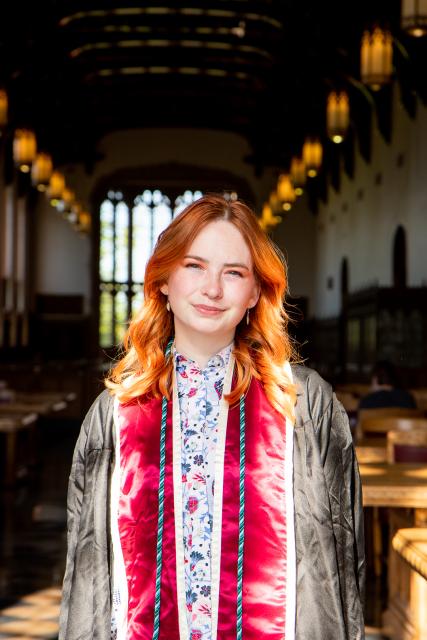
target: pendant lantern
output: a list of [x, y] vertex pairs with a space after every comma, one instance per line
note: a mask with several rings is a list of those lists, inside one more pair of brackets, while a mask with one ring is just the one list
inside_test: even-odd
[[88, 233], [90, 231], [91, 225], [91, 218], [90, 214], [86, 211], [82, 211], [79, 216], [78, 225], [78, 230], [84, 233]]
[[315, 138], [307, 138], [304, 143], [303, 148], [303, 159], [305, 163], [306, 167], [307, 175], [310, 177], [314, 177], [317, 175], [322, 163], [323, 153], [323, 149], [320, 140]]
[[401, 25], [402, 29], [412, 36], [416, 37], [420, 37], [427, 34], [427, 0], [402, 0], [402, 8]]
[[277, 191], [279, 200], [281, 201], [283, 210], [288, 211], [290, 210], [296, 199], [296, 193], [289, 174], [281, 174], [279, 178]]
[[32, 164], [36, 156], [37, 150], [36, 136], [35, 136], [34, 132], [28, 129], [16, 129], [13, 144], [13, 156], [15, 164], [18, 168], [18, 169], [24, 173], [29, 173]]
[[280, 223], [281, 219], [280, 216], [274, 216], [271, 206], [267, 203], [265, 203], [262, 210], [262, 216], [260, 222], [261, 227], [265, 230], [268, 230], [268, 228], [273, 227]]
[[75, 202], [75, 194], [72, 190], [67, 187], [65, 187], [62, 192], [62, 196], [57, 205], [57, 209], [62, 213], [71, 213], [72, 207]]
[[46, 191], [46, 189], [50, 183], [50, 179], [53, 171], [53, 165], [51, 155], [40, 151], [36, 156], [31, 168], [31, 175], [32, 183], [40, 192]]
[[8, 121], [8, 96], [5, 90], [1, 88], [0, 93], [0, 128], [4, 128], [7, 125]]
[[338, 144], [343, 141], [347, 133], [349, 125], [349, 99], [347, 93], [343, 91], [339, 93], [334, 91], [329, 94], [327, 102], [327, 129], [329, 138], [335, 143]]
[[294, 185], [295, 193], [298, 196], [302, 195], [304, 187], [306, 183], [306, 168], [304, 160], [301, 158], [294, 157], [291, 162], [290, 172], [292, 184]]
[[277, 191], [272, 191], [270, 195], [269, 202], [269, 204], [271, 208], [273, 213], [279, 211], [281, 206], [281, 204], [278, 196]]
[[383, 86], [391, 81], [392, 73], [392, 56], [393, 52], [392, 47], [392, 37], [390, 32], [376, 28], [371, 32], [366, 31], [362, 37], [361, 50], [361, 78], [363, 83], [371, 87], [372, 90], [377, 91]]
[[62, 173], [58, 171], [53, 171], [49, 182], [48, 195], [52, 206], [57, 206], [62, 197], [63, 192], [65, 188], [65, 179]]

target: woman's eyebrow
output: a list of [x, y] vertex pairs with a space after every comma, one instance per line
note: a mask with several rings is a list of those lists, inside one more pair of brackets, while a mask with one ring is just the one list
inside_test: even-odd
[[[223, 267], [239, 267], [244, 269], [249, 270], [248, 266], [242, 263], [224, 263]], [[198, 260], [205, 263], [209, 263], [209, 260], [206, 259], [199, 256], [191, 255], [185, 255], [184, 258], [195, 259], [193, 260]]]

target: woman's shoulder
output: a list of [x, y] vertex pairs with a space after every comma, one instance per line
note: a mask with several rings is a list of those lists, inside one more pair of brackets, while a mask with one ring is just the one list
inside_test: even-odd
[[309, 397], [320, 394], [326, 396], [331, 400], [333, 392], [331, 384], [324, 379], [316, 370], [302, 364], [291, 363], [291, 369], [293, 378], [293, 382], [297, 385], [299, 395], [304, 394]]
[[297, 388], [297, 403], [296, 408], [300, 415], [302, 422], [309, 420], [317, 421], [327, 411], [331, 404], [333, 399], [333, 393], [332, 386], [315, 370], [302, 364], [291, 364], [291, 368], [293, 377], [293, 381]]
[[84, 419], [82, 426], [82, 431], [86, 432], [87, 447], [94, 448], [103, 448], [110, 444], [114, 412], [114, 397], [106, 388], [96, 397], [89, 409]]
[[108, 389], [104, 389], [104, 390], [100, 392], [93, 402], [90, 408], [89, 407], [88, 415], [91, 414], [103, 415], [107, 414], [112, 411], [112, 409], [114, 402], [114, 396]]
[[347, 415], [342, 405], [336, 397], [332, 387], [317, 371], [303, 365], [291, 365], [295, 384], [297, 384], [297, 403], [296, 407], [297, 419], [300, 425], [311, 421], [318, 436], [324, 435], [327, 439], [332, 438], [342, 447], [347, 446], [352, 439]]

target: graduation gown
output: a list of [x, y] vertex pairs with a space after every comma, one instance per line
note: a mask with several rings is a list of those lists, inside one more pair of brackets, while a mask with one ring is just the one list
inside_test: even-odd
[[[273, 519], [269, 526], [285, 523], [286, 529], [276, 536], [272, 554], [267, 563], [261, 563], [262, 554], [246, 553], [247, 589], [243, 578], [243, 638], [315, 640], [358, 640], [364, 637], [362, 607], [364, 583], [364, 551], [362, 510], [360, 481], [346, 414], [327, 383], [315, 372], [305, 367], [292, 365], [292, 375], [298, 389], [295, 426], [287, 439], [292, 462], [289, 489], [292, 499], [292, 510], [286, 520]], [[111, 491], [117, 451], [117, 439], [114, 424], [114, 400], [104, 391], [94, 403], [84, 421], [75, 452], [70, 479], [68, 506], [68, 549], [60, 624], [60, 638], [71, 640], [87, 638], [110, 639], [111, 600], [113, 564], [117, 560], [111, 533]], [[246, 401], [249, 426], [268, 425], [266, 430], [279, 436], [277, 415], [267, 402], [260, 384], [253, 383]], [[233, 587], [227, 594], [227, 580], [219, 587], [216, 636], [220, 640], [230, 640], [236, 635], [233, 622], [225, 624], [234, 613]], [[169, 629], [168, 638], [185, 640], [179, 630], [179, 608], [170, 597], [164, 606], [163, 629]], [[276, 478], [278, 474], [269, 476], [268, 455], [275, 457], [276, 445], [272, 448], [265, 442], [262, 472], [256, 481], [248, 485], [249, 495], [264, 481]], [[219, 560], [222, 575], [234, 576], [235, 551], [225, 551]], [[246, 524], [248, 531], [246, 546], [255, 540], [256, 504], [251, 500]], [[295, 573], [277, 571], [280, 562], [285, 563], [290, 557]], [[168, 559], [165, 575], [174, 582], [173, 558]], [[227, 421], [228, 437], [232, 432], [232, 408]], [[271, 537], [271, 529], [264, 532], [264, 545]], [[283, 553], [280, 547], [280, 538], [286, 543]], [[277, 500], [272, 513], [277, 516]], [[289, 529], [293, 540], [286, 540]], [[144, 633], [150, 634], [148, 621]], [[286, 611], [284, 616], [277, 615], [280, 610]], [[254, 440], [253, 451], [259, 451]], [[168, 627], [174, 618], [177, 624]], [[227, 508], [227, 497], [222, 505]]]

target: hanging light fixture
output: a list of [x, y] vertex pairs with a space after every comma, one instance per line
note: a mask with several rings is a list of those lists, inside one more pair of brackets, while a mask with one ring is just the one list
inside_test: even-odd
[[290, 170], [290, 174], [291, 180], [295, 190], [295, 195], [299, 196], [303, 194], [303, 190], [306, 183], [306, 166], [304, 161], [302, 158], [294, 157], [291, 162]]
[[281, 220], [280, 216], [274, 215], [271, 207], [267, 202], [263, 206], [261, 219], [260, 220], [260, 224], [263, 229], [267, 231], [270, 228], [275, 226], [280, 223]]
[[277, 191], [272, 191], [270, 194], [269, 200], [269, 204], [271, 208], [273, 213], [274, 213], [280, 210], [281, 206], [281, 204], [278, 196]]
[[296, 199], [296, 194], [289, 174], [281, 174], [279, 178], [277, 191], [279, 200], [282, 204], [282, 209], [286, 211], [290, 210]]
[[75, 194], [72, 190], [65, 186], [62, 192], [62, 196], [56, 206], [59, 212], [66, 214], [72, 213], [72, 207], [75, 202]]
[[4, 89], [0, 89], [0, 129], [4, 128], [8, 122], [8, 95]]
[[50, 154], [43, 152], [39, 152], [36, 156], [31, 168], [31, 177], [33, 186], [37, 188], [39, 191], [44, 192], [50, 183], [50, 179], [53, 171], [53, 163]]
[[332, 91], [329, 95], [327, 101], [327, 129], [329, 138], [335, 143], [338, 144], [342, 142], [346, 136], [349, 125], [349, 100], [348, 95], [345, 91], [338, 92]]
[[323, 153], [323, 148], [321, 143], [319, 139], [315, 138], [306, 138], [303, 147], [302, 153], [304, 162], [306, 167], [307, 175], [310, 177], [314, 177], [317, 175], [322, 163]]
[[47, 192], [51, 205], [56, 207], [61, 199], [62, 199], [62, 195], [65, 188], [65, 179], [62, 173], [54, 170], [50, 178], [49, 185]]
[[29, 173], [32, 164], [36, 156], [37, 150], [37, 146], [35, 133], [28, 129], [16, 129], [13, 144], [13, 156], [15, 164], [18, 168], [18, 169], [24, 173]]
[[402, 6], [401, 25], [402, 29], [412, 36], [416, 37], [420, 37], [427, 34], [427, 0], [402, 0]]
[[78, 230], [84, 233], [88, 233], [90, 231], [91, 225], [91, 218], [90, 214], [86, 211], [81, 211], [79, 215], [78, 226]]
[[392, 73], [392, 34], [377, 27], [371, 32], [365, 31], [362, 38], [361, 49], [361, 78], [363, 83], [371, 87], [372, 90], [377, 91], [383, 86], [391, 81]]

